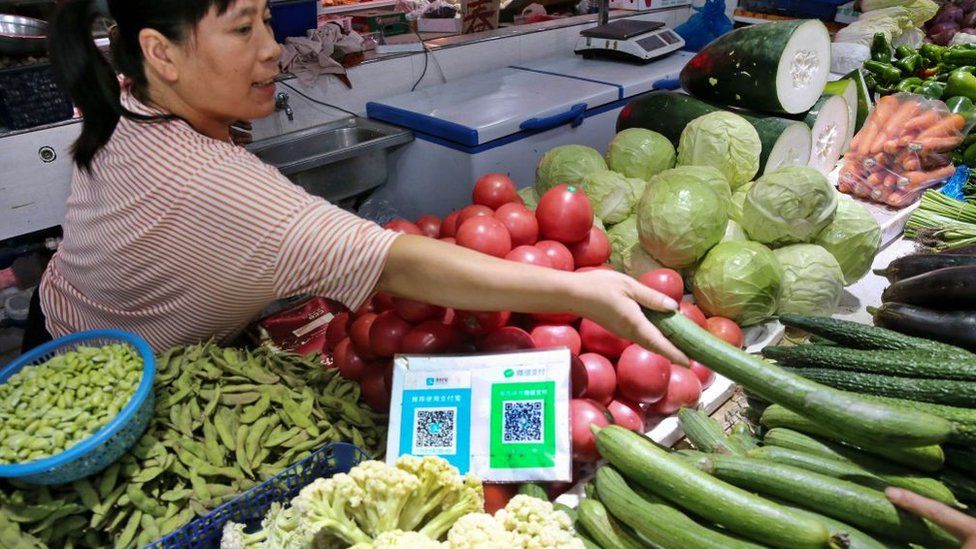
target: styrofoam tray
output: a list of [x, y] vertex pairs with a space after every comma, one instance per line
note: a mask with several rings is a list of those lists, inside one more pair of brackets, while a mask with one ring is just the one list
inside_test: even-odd
[[[882, 230], [881, 247], [883, 248], [900, 237], [907, 221], [913, 211], [918, 208], [919, 201], [900, 209], [896, 209], [852, 196], [850, 197], [863, 205], [868, 209], [878, 222]], [[828, 180], [836, 187], [838, 183], [840, 164], [828, 176]]]

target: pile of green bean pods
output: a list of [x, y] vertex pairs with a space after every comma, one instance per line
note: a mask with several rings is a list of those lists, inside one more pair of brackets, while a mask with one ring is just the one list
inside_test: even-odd
[[70, 352], [58, 355], [43, 364], [25, 367], [0, 386], [0, 464], [26, 463], [58, 454], [93, 434], [113, 419], [132, 397], [142, 378], [143, 362], [132, 347], [123, 343], [98, 347], [81, 346]]
[[191, 521], [303, 458], [326, 443], [341, 441], [357, 444], [373, 457], [383, 454], [387, 420], [360, 402], [358, 385], [340, 377], [335, 369], [324, 369], [318, 359], [260, 349], [253, 353], [209, 344], [173, 349], [157, 358], [156, 410], [147, 432], [129, 452], [103, 472], [69, 485], [44, 487], [0, 480], [0, 512], [9, 522], [0, 521], [0, 540], [23, 538], [24, 547], [34, 547], [31, 535], [51, 547], [131, 547], [145, 545]]

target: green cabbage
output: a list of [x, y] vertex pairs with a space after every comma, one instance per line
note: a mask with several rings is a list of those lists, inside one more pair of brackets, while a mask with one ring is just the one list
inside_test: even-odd
[[536, 189], [539, 196], [557, 185], [566, 184], [579, 186], [583, 184], [584, 177], [598, 170], [606, 170], [607, 166], [602, 155], [595, 149], [581, 145], [566, 145], [553, 148], [544, 154], [537, 167], [536, 174]]
[[640, 198], [643, 190], [643, 185], [638, 186], [619, 173], [608, 170], [598, 170], [584, 177], [582, 186], [593, 207], [595, 216], [605, 222], [610, 224], [622, 222], [633, 213]]
[[878, 222], [865, 206], [846, 195], [842, 195], [838, 202], [837, 211], [831, 223], [817, 235], [813, 242], [823, 247], [834, 256], [843, 271], [845, 284], [852, 284], [869, 271], [879, 248], [881, 239], [881, 230]]
[[751, 181], [739, 187], [731, 196], [729, 208], [729, 218], [741, 224], [742, 211], [742, 207], [745, 201], [749, 191], [755, 184], [755, 181]]
[[678, 269], [692, 266], [711, 248], [722, 239], [728, 220], [726, 202], [708, 185], [700, 182], [666, 178], [649, 185], [638, 207], [638, 232], [643, 249], [660, 262], [669, 267]]
[[645, 252], [640, 245], [636, 216], [631, 216], [622, 222], [610, 228], [607, 233], [611, 244], [612, 251], [610, 261], [612, 267], [633, 277], [638, 278], [649, 271], [664, 267]]
[[722, 241], [747, 241], [749, 239], [745, 232], [738, 223], [731, 219], [730, 219], [726, 227]]
[[676, 152], [674, 147], [668, 139], [659, 133], [650, 130], [639, 128], [631, 128], [619, 132], [610, 142], [606, 155], [606, 162], [611, 169], [628, 177], [647, 180], [661, 172], [675, 166]]
[[682, 132], [679, 142], [677, 161], [678, 166], [712, 166], [721, 171], [733, 190], [751, 180], [758, 173], [762, 146], [759, 135], [753, 126], [741, 116], [725, 111], [717, 111], [697, 118], [689, 123]]
[[517, 193], [522, 199], [526, 208], [533, 211], [536, 209], [539, 200], [539, 196], [534, 187], [525, 187], [518, 190]]
[[650, 180], [649, 184], [667, 179], [675, 179], [681, 181], [690, 181], [704, 183], [712, 187], [719, 195], [723, 200], [727, 201], [731, 199], [732, 193], [730, 185], [724, 175], [717, 169], [711, 166], [679, 166], [662, 172]]
[[809, 242], [825, 227], [831, 222], [837, 208], [838, 194], [825, 176], [815, 169], [803, 166], [793, 166], [779, 169], [761, 176], [749, 191], [742, 208], [740, 223], [752, 240], [775, 246], [788, 244]]
[[939, 8], [938, 4], [930, 0], [862, 0], [860, 9], [863, 13], [867, 13], [881, 9], [896, 7], [902, 7], [908, 10], [908, 13], [914, 26], [918, 27], [933, 18], [936, 14]]
[[707, 254], [695, 273], [693, 280], [693, 293], [696, 301], [707, 314], [728, 317], [743, 326], [756, 324], [765, 320], [776, 312], [781, 288], [782, 271], [773, 252], [762, 244], [746, 241], [733, 241], [719, 243]]
[[779, 314], [790, 313], [819, 316], [831, 316], [836, 310], [842, 296], [844, 285], [844, 277], [840, 266], [834, 257], [822, 247], [814, 244], [796, 244], [777, 249], [773, 252], [782, 269], [781, 290], [778, 310]]

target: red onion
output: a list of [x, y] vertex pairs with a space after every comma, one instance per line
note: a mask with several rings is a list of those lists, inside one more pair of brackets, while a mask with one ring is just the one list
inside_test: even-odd
[[962, 27], [972, 27], [976, 26], [976, 10], [972, 10], [967, 12], [960, 23]]
[[932, 42], [938, 45], [945, 46], [951, 41], [953, 36], [956, 34], [957, 30], [948, 30], [932, 34], [929, 34], [929, 39], [930, 38]]
[[966, 12], [972, 11], [976, 6], [976, 0], [959, 0], [954, 3]]
[[933, 22], [937, 24], [945, 22], [958, 22], [962, 20], [966, 12], [960, 7], [951, 3], [947, 3], [942, 6], [934, 17]]

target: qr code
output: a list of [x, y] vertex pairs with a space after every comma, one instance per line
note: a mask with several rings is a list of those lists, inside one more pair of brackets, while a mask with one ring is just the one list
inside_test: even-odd
[[456, 421], [457, 413], [457, 408], [427, 408], [416, 410], [414, 426], [414, 447], [412, 453], [416, 455], [433, 454], [451, 454], [456, 453], [457, 439]]
[[503, 413], [503, 443], [543, 443], [543, 400], [534, 401], [514, 401], [504, 402]]

